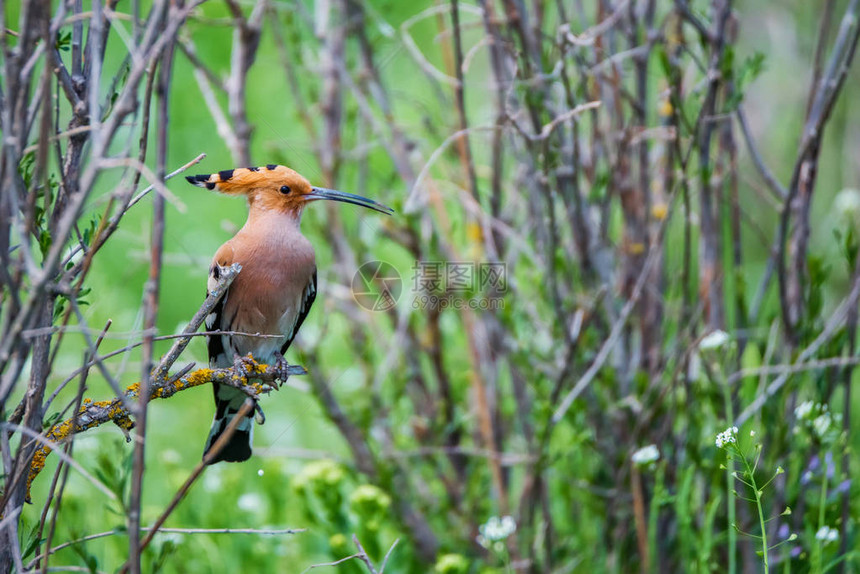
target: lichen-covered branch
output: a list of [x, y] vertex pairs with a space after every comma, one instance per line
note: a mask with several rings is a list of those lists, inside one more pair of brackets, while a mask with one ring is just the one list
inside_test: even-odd
[[[151, 383], [150, 399], [166, 399], [181, 391], [211, 383], [216, 383], [232, 386], [241, 390], [254, 400], [276, 389], [291, 376], [307, 374], [302, 366], [292, 365], [281, 368], [275, 365], [259, 364], [251, 360], [243, 364], [242, 372], [235, 367], [218, 369], [200, 368], [178, 378], [162, 378]], [[124, 396], [102, 401], [93, 401], [87, 398], [76, 415], [51, 427], [44, 436], [52, 443], [59, 443], [74, 435], [112, 421], [127, 434], [135, 426], [130, 411], [125, 405], [131, 404], [139, 397], [140, 387], [139, 382], [126, 387]], [[44, 444], [39, 448], [34, 456], [27, 479], [26, 500], [30, 503], [30, 490], [33, 481], [43, 469], [52, 448]]]

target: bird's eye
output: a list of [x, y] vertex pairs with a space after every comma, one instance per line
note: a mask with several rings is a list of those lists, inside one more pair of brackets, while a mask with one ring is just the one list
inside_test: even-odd
[[284, 185], [280, 187], [280, 193], [285, 194], [289, 194], [291, 190], [290, 186]]

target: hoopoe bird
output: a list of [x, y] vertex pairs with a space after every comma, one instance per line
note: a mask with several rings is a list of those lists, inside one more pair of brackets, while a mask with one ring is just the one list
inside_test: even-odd
[[[314, 248], [300, 230], [301, 215], [306, 204], [316, 200], [335, 200], [365, 207], [390, 215], [394, 211], [366, 197], [313, 186], [300, 174], [285, 166], [271, 165], [227, 170], [212, 174], [185, 177], [194, 185], [226, 194], [246, 196], [249, 211], [247, 221], [237, 234], [218, 249], [210, 266], [207, 291], [214, 289], [224, 268], [238, 262], [242, 267], [241, 271], [206, 321], [207, 331], [223, 331], [223, 334], [206, 336], [210, 368], [238, 366], [249, 353], [260, 363], [284, 365], [284, 356], [311, 308], [317, 294], [317, 274]], [[216, 411], [204, 452], [205, 456], [239, 410], [247, 396], [238, 389], [213, 383]], [[222, 461], [235, 462], [247, 460], [252, 453], [253, 412], [239, 423], [229, 441], [210, 463]], [[254, 334], [275, 336], [261, 337]]]

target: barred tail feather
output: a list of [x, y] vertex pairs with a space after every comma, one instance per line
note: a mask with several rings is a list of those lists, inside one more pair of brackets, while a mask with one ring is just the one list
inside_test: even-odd
[[[247, 396], [236, 388], [213, 384], [216, 407], [216, 412], [204, 451], [204, 457], [224, 432], [238, 412]], [[208, 464], [212, 464], [223, 461], [228, 462], [241, 462], [249, 459], [252, 453], [252, 446], [254, 420], [252, 411], [239, 422], [235, 430], [230, 438], [220, 451]]]

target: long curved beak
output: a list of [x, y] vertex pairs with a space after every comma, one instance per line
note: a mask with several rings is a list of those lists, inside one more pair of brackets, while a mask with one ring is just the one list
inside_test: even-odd
[[373, 200], [362, 196], [325, 188], [313, 187], [311, 193], [304, 196], [308, 200], [312, 200], [323, 199], [343, 202], [368, 208], [391, 216], [395, 212], [389, 207]]

